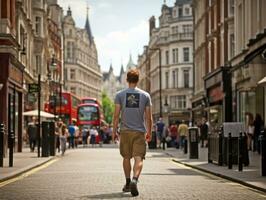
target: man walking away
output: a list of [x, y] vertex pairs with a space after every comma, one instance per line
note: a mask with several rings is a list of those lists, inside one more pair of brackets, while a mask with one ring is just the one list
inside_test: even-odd
[[[123, 192], [131, 192], [132, 196], [138, 196], [139, 194], [137, 186], [138, 179], [140, 175], [143, 165], [143, 159], [145, 158], [146, 150], [145, 133], [148, 141], [152, 140], [151, 139], [152, 118], [151, 111], [151, 99], [149, 94], [141, 89], [137, 88], [137, 84], [139, 80], [139, 73], [137, 69], [133, 69], [128, 71], [127, 76], [127, 80], [129, 87], [117, 93], [115, 99], [115, 107], [113, 123], [113, 132], [112, 137], [113, 143], [116, 136], [118, 128], [119, 117], [121, 112], [120, 137], [120, 153], [123, 158], [123, 167], [126, 180], [126, 184], [123, 188]], [[133, 178], [131, 181], [131, 158], [134, 158], [133, 174]]]
[[32, 121], [28, 124], [28, 129], [29, 143], [31, 152], [35, 152], [34, 151], [36, 145], [37, 135], [37, 130], [36, 121], [34, 117], [32, 117]]
[[188, 126], [186, 125], [184, 120], [181, 121], [183, 122], [179, 125], [178, 130], [179, 135], [180, 133], [180, 143], [182, 149], [184, 147], [184, 143], [188, 135]]

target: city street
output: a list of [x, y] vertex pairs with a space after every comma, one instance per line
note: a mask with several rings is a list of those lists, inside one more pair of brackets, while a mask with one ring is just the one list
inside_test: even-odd
[[[18, 178], [9, 184], [0, 184], [0, 199], [70, 199], [123, 199], [132, 198], [130, 193], [122, 193], [121, 190], [125, 181], [122, 170], [122, 161], [118, 149], [111, 146], [105, 146], [102, 148], [81, 148], [67, 151], [64, 157], [58, 157], [48, 163], [40, 169], [36, 169], [26, 174], [24, 178]], [[140, 195], [135, 199], [185, 199], [189, 200], [196, 199], [230, 199], [253, 200], [266, 199], [266, 196], [261, 193], [235, 183], [206, 174], [175, 163], [165, 154], [160, 152], [152, 151], [147, 154], [142, 175], [138, 184]]]

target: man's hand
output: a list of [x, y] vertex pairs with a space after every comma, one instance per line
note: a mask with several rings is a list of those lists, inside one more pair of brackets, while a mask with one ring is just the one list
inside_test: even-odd
[[152, 136], [151, 132], [147, 132], [146, 135], [146, 141], [149, 142], [152, 140]]
[[112, 136], [112, 143], [115, 143], [115, 139], [117, 135], [117, 130], [115, 129], [113, 129]]

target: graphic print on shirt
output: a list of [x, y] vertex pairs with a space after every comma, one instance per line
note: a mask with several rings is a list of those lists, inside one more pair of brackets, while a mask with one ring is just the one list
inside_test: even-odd
[[136, 93], [126, 93], [126, 107], [129, 108], [139, 108], [140, 96], [140, 94]]

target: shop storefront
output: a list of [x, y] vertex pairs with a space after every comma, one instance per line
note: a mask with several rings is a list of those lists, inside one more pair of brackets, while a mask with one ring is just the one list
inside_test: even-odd
[[5, 153], [8, 145], [8, 138], [12, 132], [14, 132], [15, 138], [15, 145], [14, 149], [17, 153], [22, 151], [22, 116], [23, 94], [23, 72], [24, 68], [18, 61], [14, 56], [8, 53], [0, 53], [0, 64], [1, 68], [0, 79], [0, 83], [3, 84], [3, 88], [0, 91], [0, 103], [1, 107], [0, 118], [0, 122], [5, 124], [6, 129], [6, 133], [4, 137], [5, 143], [4, 150], [5, 148]]
[[218, 130], [220, 126], [221, 126], [223, 122], [231, 122], [232, 120], [232, 95], [230, 67], [221, 67], [204, 77], [206, 94], [207, 104], [206, 110], [207, 114], [207, 117], [210, 124], [210, 130]]

